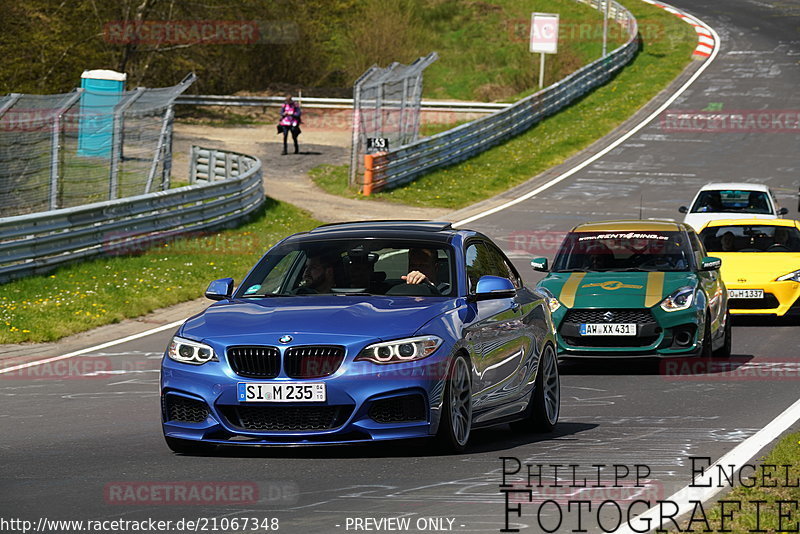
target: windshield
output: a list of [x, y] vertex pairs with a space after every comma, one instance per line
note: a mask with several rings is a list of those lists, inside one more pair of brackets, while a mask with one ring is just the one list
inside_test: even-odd
[[700, 235], [702, 241], [709, 252], [800, 252], [800, 233], [796, 227], [765, 225], [734, 225], [730, 226], [719, 226], [705, 228]]
[[768, 193], [761, 191], [735, 190], [709, 190], [700, 192], [691, 210], [692, 213], [739, 213], [772, 214]]
[[553, 267], [553, 272], [634, 271], [687, 271], [690, 267], [691, 250], [682, 232], [654, 232], [648, 231], [615, 233], [605, 232], [572, 232], [567, 235], [556, 256]]
[[[280, 296], [303, 296], [323, 294], [348, 295], [370, 294], [374, 295], [449, 296], [454, 294], [453, 254], [451, 248], [440, 243], [413, 242], [398, 240], [347, 240], [307, 241], [285, 244], [270, 251], [243, 282], [236, 295], [240, 298], [262, 298]], [[420, 273], [410, 277], [415, 283], [408, 283], [406, 277], [413, 271]]]

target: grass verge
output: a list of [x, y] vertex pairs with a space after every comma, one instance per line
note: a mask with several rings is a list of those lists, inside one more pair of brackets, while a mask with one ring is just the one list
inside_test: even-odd
[[310, 229], [320, 224], [306, 212], [292, 206], [268, 198], [263, 209], [249, 222], [238, 228], [173, 240], [138, 255], [126, 256], [108, 256], [63, 267], [49, 275], [30, 277], [4, 284], [0, 304], [0, 343], [46, 342], [99, 326], [141, 316], [154, 310], [200, 297], [211, 280], [229, 276], [240, 280], [269, 246], [289, 234]]
[[[702, 517], [698, 511], [693, 522], [689, 519], [681, 527], [684, 532], [690, 527], [696, 532], [798, 532], [797, 504], [800, 499], [800, 489], [797, 485], [800, 474], [800, 465], [797, 461], [800, 456], [800, 432], [795, 432], [784, 437], [761, 461], [753, 476], [743, 481], [748, 487], [741, 485], [735, 487], [717, 503], [703, 507], [708, 517]], [[732, 517], [722, 517], [720, 501], [728, 502], [724, 506], [725, 514], [733, 513]], [[767, 477], [761, 477], [763, 468]]]
[[[419, 206], [459, 209], [495, 195], [523, 182], [551, 167], [559, 164], [611, 131], [643, 106], [676, 77], [690, 61], [696, 42], [696, 34], [690, 26], [667, 12], [636, 0], [627, 0], [623, 2], [645, 27], [658, 28], [644, 35], [644, 46], [633, 62], [607, 84], [599, 88], [578, 102], [540, 123], [530, 130], [480, 155], [458, 164], [435, 171], [403, 187], [375, 194], [372, 198]], [[359, 195], [346, 187], [347, 169], [324, 168], [312, 171], [312, 178], [328, 192], [354, 197]]]

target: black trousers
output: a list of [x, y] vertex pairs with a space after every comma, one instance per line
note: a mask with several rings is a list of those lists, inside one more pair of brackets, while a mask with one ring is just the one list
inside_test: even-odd
[[293, 142], [294, 146], [294, 152], [297, 153], [299, 152], [298, 143], [297, 139], [300, 132], [300, 130], [298, 126], [293, 127], [286, 125], [279, 125], [283, 133], [283, 153], [287, 153], [287, 138], [289, 133], [291, 132]]

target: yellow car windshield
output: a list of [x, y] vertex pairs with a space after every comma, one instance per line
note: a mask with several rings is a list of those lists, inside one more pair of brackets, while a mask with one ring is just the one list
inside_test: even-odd
[[707, 227], [701, 232], [700, 237], [709, 253], [716, 252], [800, 252], [800, 233], [795, 227], [761, 224], [757, 225], [736, 225]]

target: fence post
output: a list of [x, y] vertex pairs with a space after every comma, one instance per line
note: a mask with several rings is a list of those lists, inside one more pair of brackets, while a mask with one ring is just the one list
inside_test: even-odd
[[21, 93], [11, 93], [8, 100], [0, 107], [0, 118], [19, 100], [22, 95]]
[[63, 115], [80, 97], [82, 89], [77, 89], [74, 93], [70, 94], [54, 115], [53, 120], [51, 139], [50, 185], [49, 196], [49, 210], [58, 209], [59, 205], [58, 198], [58, 193], [60, 174], [60, 157], [61, 125], [61, 119]]
[[114, 111], [112, 135], [111, 157], [109, 191], [109, 201], [118, 198], [118, 179], [120, 162], [123, 156], [124, 133], [123, 128], [123, 115], [126, 109], [138, 99], [144, 92], [144, 87], [139, 87], [135, 91], [129, 98], [116, 106]]
[[162, 169], [161, 190], [164, 191], [169, 189], [171, 181], [171, 172], [173, 149], [173, 134], [174, 112], [172, 103], [169, 107], [169, 121], [166, 135], [164, 160], [163, 162]]
[[189, 180], [189, 184], [195, 184], [197, 177], [197, 163], [199, 147], [192, 144], [190, 151], [190, 157]]
[[[162, 156], [162, 152], [166, 153], [166, 145], [170, 127], [173, 110], [172, 106], [169, 106], [162, 121], [162, 125], [158, 140], [158, 142], [151, 165], [145, 187], [144, 193], [149, 193], [154, 179], [159, 160]], [[163, 190], [164, 177], [162, 171], [162, 188]], [[164, 165], [166, 165], [166, 156], [164, 159]]]

